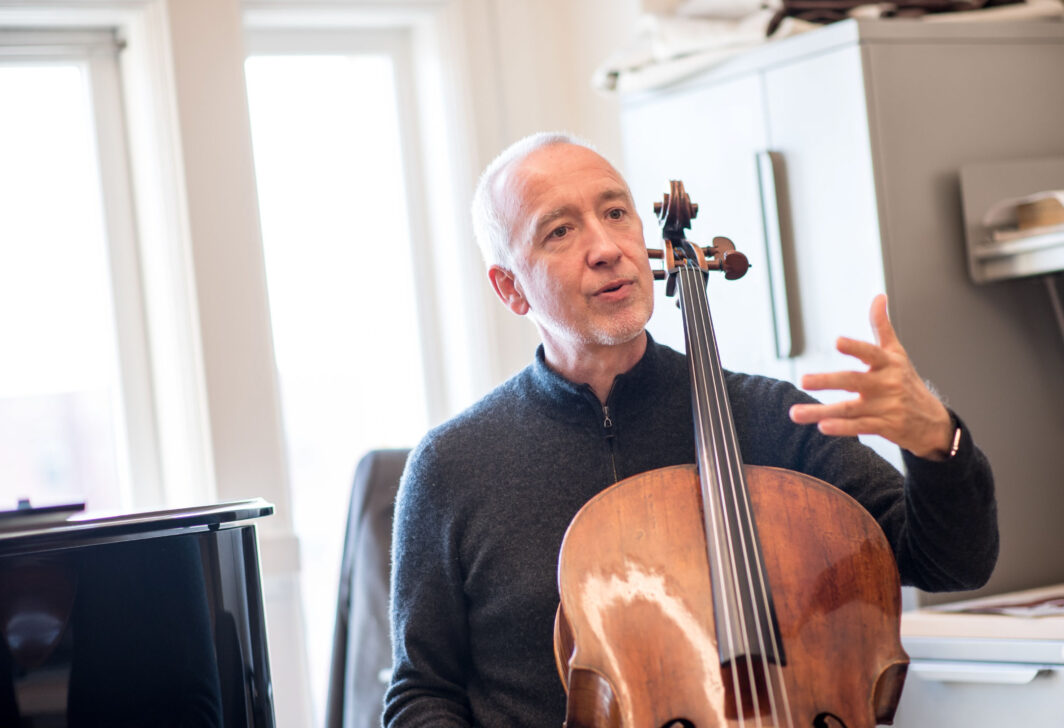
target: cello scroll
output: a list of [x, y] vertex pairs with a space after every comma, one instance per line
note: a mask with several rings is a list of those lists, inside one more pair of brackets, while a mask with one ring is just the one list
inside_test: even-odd
[[654, 203], [654, 211], [657, 216], [662, 231], [663, 249], [648, 249], [649, 258], [663, 260], [663, 269], [653, 273], [656, 280], [668, 279], [666, 286], [666, 295], [673, 296], [676, 288], [675, 276], [679, 265], [692, 265], [704, 271], [724, 271], [726, 280], [733, 280], [743, 277], [751, 265], [746, 256], [737, 250], [730, 239], [722, 236], [713, 237], [712, 245], [701, 247], [687, 240], [684, 233], [698, 213], [698, 205], [691, 202], [682, 181], [674, 180], [670, 182], [670, 192], [664, 194], [663, 201]]

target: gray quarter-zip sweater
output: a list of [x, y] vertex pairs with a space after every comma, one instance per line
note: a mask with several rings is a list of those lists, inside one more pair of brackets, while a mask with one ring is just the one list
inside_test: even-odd
[[[604, 408], [587, 385], [569, 382], [547, 367], [541, 346], [533, 363], [462, 414], [430, 432], [411, 455], [398, 495], [393, 545], [392, 624], [394, 671], [385, 701], [383, 724], [389, 728], [413, 726], [479, 726], [503, 728], [561, 726], [566, 700], [553, 659], [553, 621], [558, 602], [556, 567], [561, 540], [573, 516], [595, 494], [624, 477], [670, 465], [695, 462], [688, 368], [683, 355], [650, 341], [641, 362], [616, 380]], [[822, 436], [815, 427], [794, 425], [787, 416], [790, 405], [813, 400], [787, 382], [728, 372], [727, 386], [744, 462], [798, 470], [830, 482], [858, 500], [879, 521], [895, 554], [903, 582], [929, 590], [972, 589], [987, 581], [996, 560], [998, 544], [993, 482], [989, 465], [965, 429], [959, 453], [946, 463], [932, 462], [904, 453], [907, 477], [855, 439]]]

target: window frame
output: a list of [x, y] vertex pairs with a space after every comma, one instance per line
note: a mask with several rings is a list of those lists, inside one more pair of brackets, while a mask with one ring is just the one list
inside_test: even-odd
[[506, 318], [485, 281], [484, 264], [475, 246], [468, 212], [478, 172], [490, 158], [484, 151], [498, 148], [484, 128], [484, 110], [476, 107], [472, 94], [479, 77], [470, 76], [466, 68], [483, 49], [481, 39], [467, 37], [466, 25], [479, 22], [487, 10], [481, 0], [468, 3], [463, 0], [347, 0], [310, 6], [296, 0], [242, 0], [246, 45], [257, 49], [258, 38], [304, 35], [305, 43], [320, 37], [325, 43], [355, 41], [369, 49], [376, 42], [406, 45], [396, 58], [404, 149], [411, 152], [404, 160], [411, 216], [412, 256], [418, 269], [419, 311], [430, 424], [438, 424], [468, 406], [512, 372], [499, 352], [499, 319]]
[[116, 395], [115, 435], [119, 498], [123, 508], [160, 505], [163, 494], [156, 415], [136, 232], [135, 228], [118, 56], [123, 46], [113, 30], [99, 29], [26, 29], [0, 28], [0, 65], [74, 64], [84, 68], [88, 84], [107, 253], [117, 350], [118, 376], [111, 386]]
[[[440, 368], [432, 364], [441, 360], [442, 348], [435, 291], [433, 238], [428, 220], [416, 98], [411, 29], [399, 27], [374, 29], [348, 28], [266, 27], [245, 30], [245, 56], [350, 56], [367, 55], [384, 56], [390, 61], [396, 98], [399, 142], [402, 152], [402, 189], [394, 192], [405, 196], [406, 230], [395, 236], [396, 240], [409, 239], [411, 267], [393, 272], [388, 269], [389, 246], [398, 244], [388, 239], [368, 241], [365, 263], [378, 276], [413, 275], [417, 335], [421, 357], [418, 363], [425, 397], [425, 414], [429, 420], [445, 418], [446, 398], [444, 375]], [[311, 684], [311, 700], [317, 723], [322, 720], [327, 700], [328, 674], [320, 674], [327, 662], [330, 644], [323, 644], [315, 629], [308, 624], [305, 634], [307, 639], [315, 638], [314, 644], [307, 643], [308, 656], [320, 658], [311, 662], [307, 674]], [[320, 578], [311, 582], [312, 570], [304, 570], [301, 589], [304, 593], [304, 611], [317, 619], [314, 603], [320, 603], [322, 594], [306, 594], [308, 589], [322, 588]], [[293, 506], [309, 507], [292, 494]], [[337, 535], [336, 547], [342, 551], [342, 529]], [[296, 483], [300, 474], [292, 471], [289, 482]], [[297, 537], [306, 538], [297, 530]], [[286, 439], [290, 432], [286, 425]]]
[[[411, 31], [407, 28], [397, 27], [369, 30], [360, 28], [252, 27], [245, 30], [245, 48], [247, 57], [255, 55], [350, 55], [367, 54], [388, 56], [393, 65], [398, 108], [400, 145], [403, 152], [403, 175], [411, 249], [410, 256], [415, 263], [413, 268], [419, 341], [422, 357], [423, 388], [427, 399], [426, 407], [431, 422], [445, 418], [446, 398], [444, 376], [440, 368], [430, 364], [441, 361], [443, 354], [436, 290], [433, 238], [426, 215], [427, 205], [424, 185], [425, 173], [420, 145], [420, 127], [417, 109]], [[388, 241], [379, 241], [380, 253], [369, 260], [383, 277], [390, 274], [386, 267]]]

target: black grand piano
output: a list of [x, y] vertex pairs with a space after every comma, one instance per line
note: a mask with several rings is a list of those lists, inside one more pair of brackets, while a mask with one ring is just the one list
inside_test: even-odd
[[273, 505], [259, 499], [201, 507], [100, 518], [62, 519], [42, 508], [21, 516], [7, 511], [0, 520], [0, 728], [32, 728], [99, 726], [136, 728], [195, 727], [274, 727], [274, 715], [256, 533], [254, 519], [273, 513]]

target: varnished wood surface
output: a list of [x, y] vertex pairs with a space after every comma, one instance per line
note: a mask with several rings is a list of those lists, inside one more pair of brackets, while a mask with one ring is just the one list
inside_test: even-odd
[[602, 492], [581, 510], [567, 532], [558, 566], [562, 600], [555, 632], [560, 674], [570, 693], [568, 728], [588, 725], [654, 728], [682, 719], [699, 728], [765, 725], [811, 726], [823, 714], [836, 715], [847, 728], [871, 728], [892, 718], [908, 661], [900, 642], [900, 587], [892, 553], [877, 523], [856, 501], [816, 478], [773, 468], [745, 466], [751, 502], [758, 525], [786, 658], [781, 674], [789, 705], [775, 705], [777, 716], [791, 715], [792, 721], [747, 715], [744, 722], [725, 708], [736, 703], [731, 679], [722, 676], [717, 649], [699, 481], [693, 465], [660, 469], [629, 478]]

